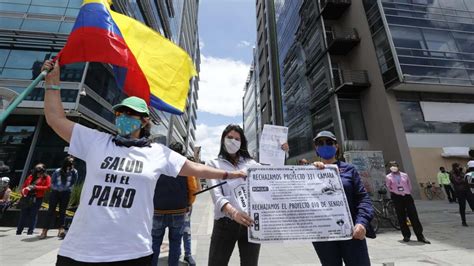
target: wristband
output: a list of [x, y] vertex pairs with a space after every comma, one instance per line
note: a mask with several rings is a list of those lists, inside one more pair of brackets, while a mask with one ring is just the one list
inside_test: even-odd
[[229, 174], [226, 170], [225, 172], [222, 179], [224, 180], [228, 178]]
[[62, 88], [58, 85], [46, 85], [43, 87], [47, 90], [54, 90], [58, 91]]

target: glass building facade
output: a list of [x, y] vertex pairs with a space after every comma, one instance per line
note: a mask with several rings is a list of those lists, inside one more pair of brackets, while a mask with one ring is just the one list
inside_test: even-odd
[[290, 159], [300, 157], [306, 154], [314, 155], [313, 150], [312, 138], [321, 130], [329, 130], [334, 131], [334, 122], [339, 114], [335, 110], [334, 105], [331, 101], [333, 84], [331, 60], [326, 43], [324, 21], [317, 1], [281, 1], [275, 1], [277, 20], [277, 36], [281, 86], [285, 124], [289, 128], [288, 139], [290, 147]]
[[247, 149], [250, 155], [254, 158], [258, 158], [258, 145], [259, 141], [257, 129], [258, 128], [257, 107], [257, 92], [256, 81], [257, 77], [255, 71], [254, 72], [255, 67], [254, 62], [252, 62], [248, 77], [244, 88], [243, 105], [243, 128], [247, 142]]
[[[0, 75], [0, 97], [4, 97], [4, 93], [12, 91], [20, 94], [40, 72], [42, 62], [57, 55], [65, 43], [83, 1], [79, 0], [0, 0]], [[67, 154], [68, 144], [53, 132], [46, 123], [43, 114], [44, 89], [41, 82], [5, 122], [0, 129], [0, 160], [11, 167], [12, 185], [18, 184], [27, 174], [32, 165], [41, 162], [45, 163], [50, 171], [59, 167], [62, 160]], [[114, 116], [111, 107], [127, 96], [117, 87], [111, 67], [107, 64], [93, 63], [81, 63], [64, 66], [61, 70], [62, 89], [61, 95], [66, 113], [71, 120], [102, 131], [114, 132]], [[182, 31], [192, 30], [191, 36], [198, 37], [197, 26], [183, 27], [182, 22], [185, 16], [194, 18], [188, 24], [197, 25], [198, 1], [139, 0], [114, 0], [112, 9], [141, 21], [175, 42], [184, 47], [180, 42]], [[150, 110], [153, 123], [152, 135], [180, 135], [174, 139], [184, 142], [183, 136], [191, 135], [194, 139], [194, 132], [188, 133], [191, 129], [195, 130], [197, 89], [192, 89], [188, 98], [187, 118], [192, 114], [193, 118], [183, 122], [184, 131], [178, 133], [171, 121], [171, 115], [157, 110]], [[199, 68], [199, 50], [190, 45], [188, 51]], [[85, 176], [85, 169], [79, 164], [81, 176]], [[193, 88], [197, 87], [198, 80], [193, 80]], [[185, 9], [185, 2], [193, 2], [188, 4], [191, 8]]]
[[384, 0], [380, 1], [370, 0], [365, 0], [364, 5], [377, 55], [386, 88], [395, 88], [401, 84], [422, 84], [436, 86], [444, 86], [440, 93], [412, 92], [396, 92], [397, 97], [405, 130], [407, 133], [474, 134], [474, 123], [467, 121], [447, 122], [425, 121], [420, 102], [474, 103], [473, 98], [471, 94], [450, 93], [450, 86], [457, 86], [470, 87], [474, 85], [474, 23], [474, 0]]

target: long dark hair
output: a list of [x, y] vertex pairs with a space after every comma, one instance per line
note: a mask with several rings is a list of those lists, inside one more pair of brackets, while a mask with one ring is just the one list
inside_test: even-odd
[[67, 169], [68, 167], [72, 168], [74, 164], [74, 157], [69, 155], [64, 158], [63, 163], [61, 167], [60, 174], [62, 183], [65, 183], [67, 178]]
[[[239, 125], [229, 124], [224, 130], [221, 137], [219, 156], [227, 160], [233, 164], [236, 165], [238, 161], [239, 158], [241, 157], [245, 159], [252, 159], [252, 158], [249, 153], [247, 147], [247, 141], [243, 130]], [[236, 131], [240, 136], [241, 145], [239, 150], [237, 151], [236, 156], [237, 154], [236, 159], [232, 159], [231, 155], [229, 154], [225, 148], [224, 142], [227, 135], [230, 131]]]
[[37, 163], [39, 164], [36, 164], [32, 171], [31, 176], [32, 174], [32, 179], [31, 184], [39, 178], [39, 174], [43, 174], [47, 175], [46, 168], [45, 164], [41, 163]]

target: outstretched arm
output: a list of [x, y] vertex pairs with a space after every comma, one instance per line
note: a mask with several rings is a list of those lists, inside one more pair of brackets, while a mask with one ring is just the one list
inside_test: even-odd
[[42, 70], [49, 69], [53, 69], [45, 78], [45, 88], [44, 110], [47, 122], [50, 127], [62, 138], [69, 143], [71, 138], [72, 133], [75, 123], [66, 118], [62, 104], [59, 89], [52, 89], [60, 86], [60, 70], [57, 60], [54, 64], [52, 60], [48, 60], [43, 64]]
[[201, 164], [193, 162], [187, 159], [178, 175], [182, 176], [194, 176], [202, 178], [211, 179], [220, 179], [235, 178], [246, 177], [246, 173], [242, 171], [233, 171], [229, 172], [222, 170], [214, 168]]

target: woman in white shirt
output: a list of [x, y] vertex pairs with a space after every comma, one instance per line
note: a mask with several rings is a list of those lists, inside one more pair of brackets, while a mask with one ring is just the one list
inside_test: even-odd
[[45, 114], [48, 125], [61, 137], [70, 144], [69, 154], [86, 161], [87, 173], [81, 194], [80, 203], [69, 231], [59, 250], [57, 265], [93, 265], [150, 266], [152, 257], [151, 236], [153, 212], [153, 198], [155, 185], [160, 175], [177, 176], [194, 176], [210, 178], [236, 178], [245, 176], [245, 172], [219, 170], [192, 162], [162, 145], [150, 142], [149, 135], [150, 119], [146, 101], [137, 97], [129, 97], [113, 107], [116, 117], [116, 125], [118, 132], [116, 136], [94, 130], [70, 121], [65, 115], [60, 96], [60, 72], [58, 64], [47, 60], [42, 69], [53, 69], [45, 78]]
[[[258, 265], [258, 261], [260, 245], [248, 242], [247, 232], [247, 228], [253, 224], [253, 220], [247, 215], [247, 211], [239, 203], [235, 194], [245, 194], [246, 182], [244, 179], [233, 179], [211, 191], [212, 196], [215, 206], [214, 214], [215, 218], [209, 253], [209, 266], [217, 266], [228, 265], [231, 256], [236, 242], [238, 243], [241, 265], [251, 266]], [[245, 170], [251, 166], [259, 164], [252, 159], [247, 149], [247, 140], [241, 127], [237, 125], [228, 125], [222, 133], [220, 149], [218, 158], [210, 161], [207, 164], [212, 167], [228, 171], [232, 171]], [[210, 186], [216, 185], [220, 182], [216, 180], [208, 180]], [[288, 151], [288, 143], [282, 144], [282, 149]]]

